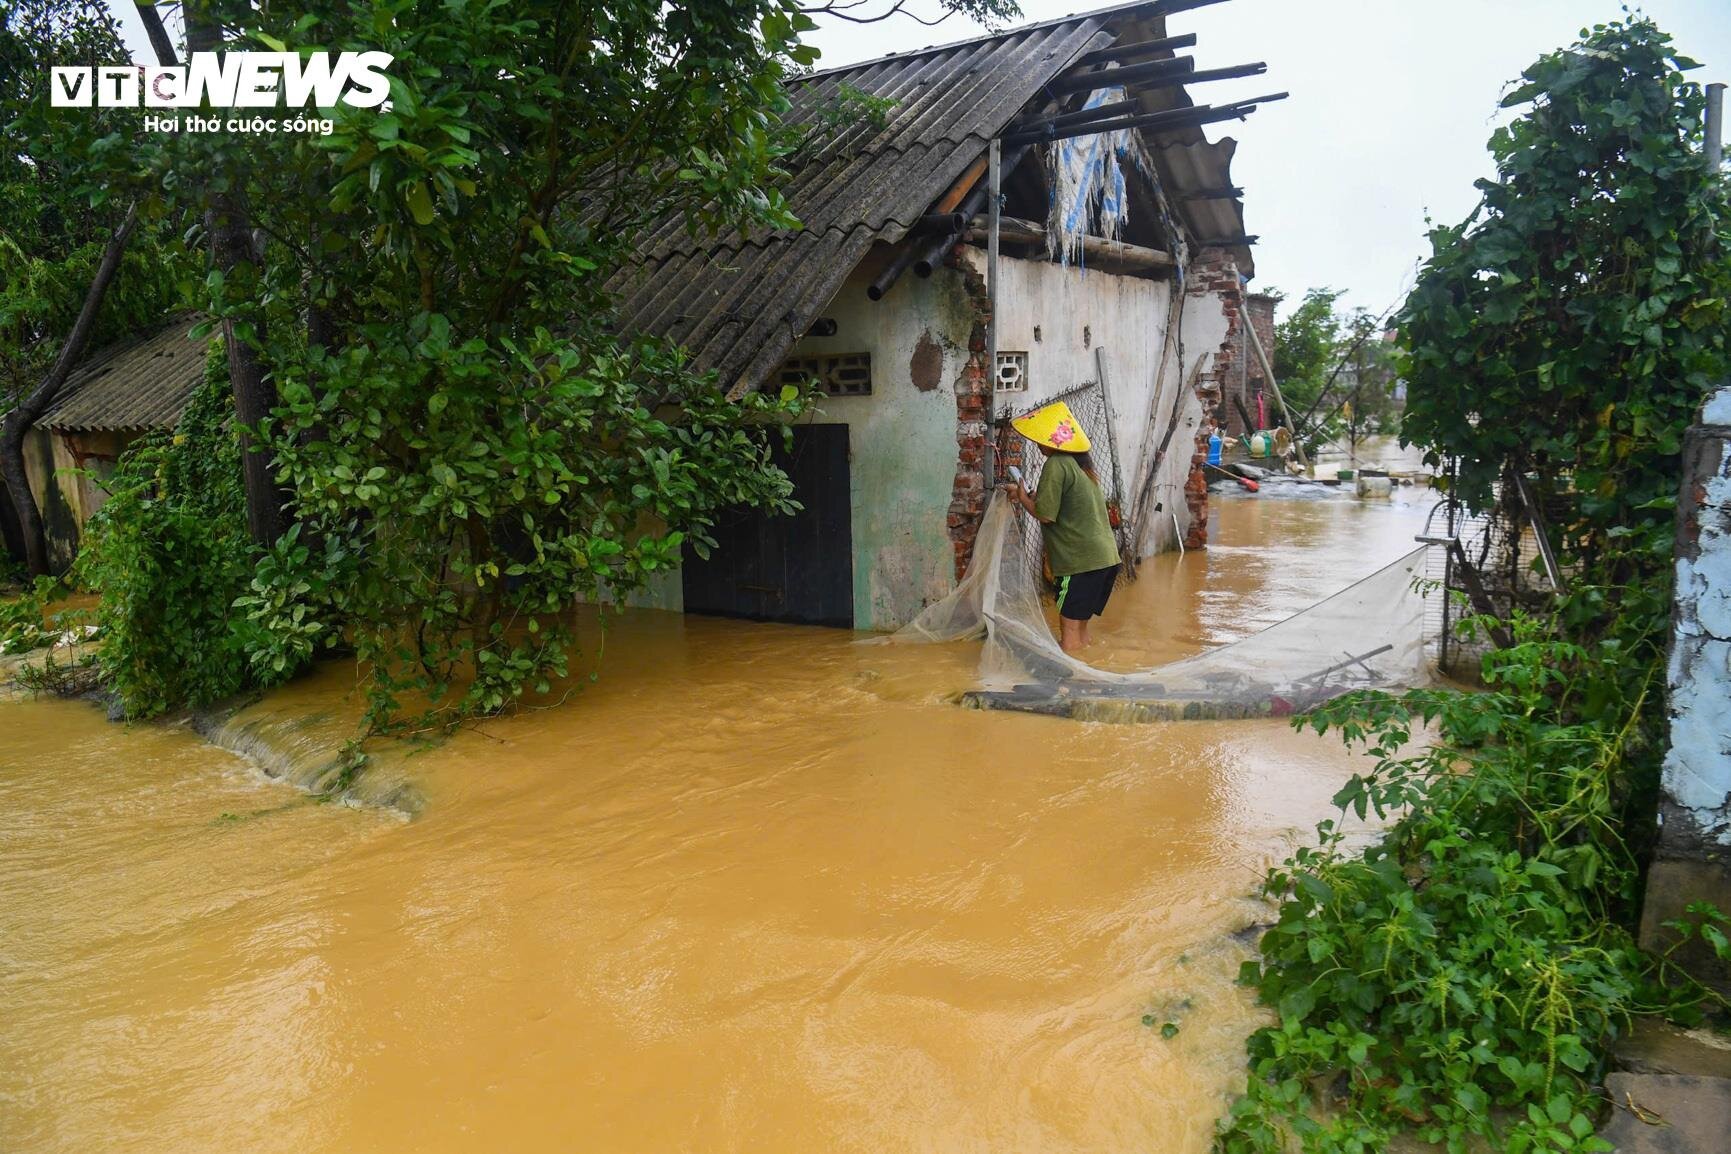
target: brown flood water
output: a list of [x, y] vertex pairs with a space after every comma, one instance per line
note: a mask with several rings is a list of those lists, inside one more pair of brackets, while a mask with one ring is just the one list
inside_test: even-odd
[[[111, 725], [85, 703], [0, 703], [0, 1150], [25, 1152], [722, 1151], [1205, 1151], [1216, 1115], [1242, 1077], [1242, 1038], [1260, 1019], [1233, 979], [1245, 950], [1230, 935], [1264, 914], [1248, 897], [1262, 865], [1320, 817], [1349, 764], [1337, 745], [1272, 722], [1113, 726], [957, 709], [943, 698], [968, 684], [975, 647], [861, 647], [839, 632], [638, 613], [613, 629], [601, 680], [563, 707], [493, 724], [415, 760], [428, 805], [417, 820], [314, 804], [182, 731]], [[1244, 635], [1323, 597], [1407, 551], [1423, 519], [1423, 495], [1403, 489], [1395, 502], [1223, 500], [1210, 551], [1155, 560], [1105, 620], [1102, 661], [1149, 665]], [[286, 691], [328, 705], [330, 676]]]

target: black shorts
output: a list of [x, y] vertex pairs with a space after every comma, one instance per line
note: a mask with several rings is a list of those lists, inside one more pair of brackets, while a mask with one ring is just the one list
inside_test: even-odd
[[1058, 588], [1057, 601], [1061, 617], [1079, 621], [1086, 621], [1103, 613], [1113, 589], [1119, 566], [1112, 566], [1057, 578]]

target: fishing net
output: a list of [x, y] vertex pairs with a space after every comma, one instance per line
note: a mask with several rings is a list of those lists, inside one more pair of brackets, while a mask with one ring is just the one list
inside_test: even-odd
[[1248, 638], [1184, 660], [1134, 674], [1098, 670], [1063, 652], [1048, 625], [1041, 601], [1038, 567], [1029, 563], [1028, 520], [1001, 492], [994, 494], [983, 521], [969, 570], [956, 590], [890, 639], [896, 642], [933, 642], [985, 637], [976, 688], [964, 696], [967, 704], [1096, 720], [1137, 721], [1283, 716], [1303, 711], [1350, 690], [1365, 688], [1399, 689], [1429, 682], [1425, 648], [1426, 592], [1422, 547], [1313, 607]]

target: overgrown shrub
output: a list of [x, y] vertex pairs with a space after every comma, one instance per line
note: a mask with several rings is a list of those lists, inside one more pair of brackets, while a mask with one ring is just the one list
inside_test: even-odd
[[248, 586], [258, 554], [246, 533], [237, 440], [226, 419], [231, 408], [221, 353], [213, 348], [205, 381], [172, 434], [152, 434], [131, 445], [105, 484], [112, 496], [88, 524], [79, 563], [84, 581], [100, 595], [97, 616], [103, 635], [99, 664], [128, 718], [148, 718], [181, 706], [200, 706], [273, 679], [256, 671], [248, 656], [263, 640], [259, 630], [231, 605]]
[[[1640, 871], [1626, 832], [1637, 809], [1650, 805], [1654, 752], [1638, 722], [1661, 689], [1647, 655], [1634, 656], [1639, 678], [1615, 668], [1627, 655], [1591, 653], [1521, 619], [1516, 646], [1486, 658], [1487, 692], [1420, 691], [1345, 697], [1316, 710], [1307, 724], [1371, 752], [1376, 768], [1351, 779], [1335, 798], [1342, 816], [1397, 818], [1379, 843], [1355, 851], [1336, 820], [1320, 823], [1318, 845], [1301, 849], [1268, 876], [1264, 888], [1282, 907], [1242, 977], [1279, 1016], [1279, 1023], [1252, 1036], [1249, 1093], [1235, 1107], [1220, 1147], [1228, 1151], [1280, 1151], [1290, 1134], [1308, 1151], [1378, 1149], [1400, 1128], [1460, 1150], [1469, 1135], [1494, 1139], [1498, 1151], [1590, 1149], [1598, 1107], [1592, 1088], [1603, 1072], [1604, 1053], [1632, 1015], [1662, 1005], [1629, 929]], [[1426, 725], [1435, 732], [1417, 753], [1407, 748]]]
[[[1343, 811], [1395, 819], [1379, 844], [1354, 852], [1334, 822], [1266, 879], [1281, 915], [1243, 975], [1280, 1019], [1251, 1037], [1248, 1091], [1222, 1125], [1218, 1148], [1233, 1152], [1376, 1150], [1405, 1128], [1462, 1151], [1475, 1136], [1504, 1151], [1609, 1149], [1593, 1136], [1608, 1048], [1634, 1013], [1692, 1014], [1706, 994], [1635, 948], [1641, 860], [1650, 849], [1666, 726], [1662, 698], [1672, 576], [1671, 551], [1681, 437], [1709, 388], [1731, 373], [1725, 333], [1731, 274], [1725, 258], [1726, 184], [1700, 157], [1701, 89], [1683, 78], [1684, 61], [1650, 20], [1630, 20], [1584, 31], [1580, 44], [1537, 61], [1504, 103], [1532, 107], [1491, 140], [1498, 178], [1481, 182], [1484, 203], [1463, 225], [1432, 232], [1433, 251], [1400, 318], [1409, 393], [1402, 438], [1459, 465], [1460, 498], [1483, 511], [1515, 471], [1571, 508], [1554, 542], [1571, 581], [1542, 617], [1511, 622], [1517, 644], [1484, 660], [1488, 693], [1362, 694], [1334, 701], [1308, 721], [1370, 751], [1377, 769], [1351, 780], [1336, 798]], [[1710, 910], [1690, 930], [1715, 947], [1724, 934]], [[1429, 749], [1405, 753], [1421, 725], [1434, 726]]]
[[64, 628], [59, 615], [49, 613], [48, 606], [64, 589], [63, 581], [55, 577], [40, 577], [15, 596], [0, 600], [0, 655], [21, 653], [53, 644]]
[[689, 372], [678, 350], [647, 340], [610, 349], [594, 331], [561, 338], [541, 330], [529, 344], [455, 339], [444, 316], [424, 313], [407, 328], [368, 325], [339, 357], [319, 359], [309, 377], [285, 379], [274, 448], [301, 527], [268, 554], [242, 603], [275, 645], [268, 660], [295, 663], [343, 630], [354, 646], [365, 679], [371, 728], [444, 726], [513, 706], [566, 674], [576, 601], [622, 598], [677, 567], [686, 541], [706, 555], [715, 518], [728, 505], [791, 509], [791, 484], [767, 455], [774, 419], [800, 412], [798, 394], [727, 399], [713, 381]]

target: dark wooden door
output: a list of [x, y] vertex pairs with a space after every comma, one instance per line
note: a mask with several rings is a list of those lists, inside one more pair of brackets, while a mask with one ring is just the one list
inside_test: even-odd
[[791, 448], [775, 443], [775, 459], [793, 481], [795, 498], [804, 508], [789, 517], [744, 508], [723, 514], [716, 528], [717, 545], [708, 559], [700, 559], [687, 546], [683, 564], [683, 593], [686, 612], [842, 627], [853, 626], [853, 595], [848, 426], [829, 424], [795, 427]]

